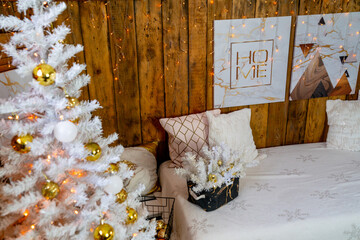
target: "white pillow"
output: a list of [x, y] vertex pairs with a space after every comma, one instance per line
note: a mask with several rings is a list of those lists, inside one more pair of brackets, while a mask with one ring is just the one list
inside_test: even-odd
[[141, 194], [147, 194], [153, 189], [156, 184], [157, 180], [157, 162], [155, 156], [149, 151], [142, 147], [129, 147], [125, 148], [120, 158], [122, 161], [126, 160], [136, 165], [136, 169], [134, 171], [134, 175], [127, 184], [126, 187], [127, 191], [130, 192], [135, 190], [138, 188], [139, 184], [143, 184], [145, 186], [145, 190]]
[[221, 114], [216, 116], [210, 112], [206, 113], [208, 118], [209, 124], [209, 146], [212, 147], [223, 143], [229, 146], [233, 151], [239, 151], [242, 157], [246, 161], [259, 160], [265, 158], [267, 155], [259, 155], [255, 145], [253, 139], [252, 131], [250, 126], [251, 110], [247, 108], [241, 110], [232, 112], [227, 114]]
[[327, 147], [331, 148], [354, 151], [360, 151], [360, 101], [353, 101], [331, 100], [327, 100], [326, 105], [326, 109], [328, 120], [329, 129], [326, 142], [327, 142]]

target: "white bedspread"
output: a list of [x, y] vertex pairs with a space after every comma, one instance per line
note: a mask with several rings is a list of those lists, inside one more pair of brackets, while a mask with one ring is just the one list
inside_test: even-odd
[[360, 240], [360, 152], [353, 152], [327, 149], [325, 143], [294, 145], [264, 149], [259, 151], [269, 155], [257, 167], [248, 169], [246, 178], [240, 180], [240, 188], [239, 195], [236, 199], [224, 206], [212, 212], [206, 212], [199, 207], [187, 201], [188, 194], [185, 179], [174, 174], [174, 169], [168, 168], [169, 162], [163, 163], [160, 168], [160, 179], [164, 196], [176, 196], [174, 229], [171, 240], [305, 240]]

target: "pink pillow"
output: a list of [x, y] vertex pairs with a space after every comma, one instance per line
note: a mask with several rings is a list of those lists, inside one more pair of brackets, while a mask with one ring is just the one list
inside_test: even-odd
[[[199, 153], [201, 149], [204, 145], [208, 145], [208, 139], [209, 127], [206, 112], [201, 113], [188, 115], [174, 118], [164, 118], [160, 119], [160, 123], [165, 130], [169, 136], [169, 149], [170, 157], [173, 163], [169, 167], [182, 167], [182, 158], [186, 152], [192, 152]], [[215, 110], [209, 111], [214, 115], [220, 115], [220, 108]]]

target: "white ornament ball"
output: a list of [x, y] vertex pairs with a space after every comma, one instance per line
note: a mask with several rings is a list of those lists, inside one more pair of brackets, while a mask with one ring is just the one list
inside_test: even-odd
[[114, 195], [120, 192], [123, 188], [123, 181], [119, 176], [115, 175], [109, 177], [109, 184], [105, 186], [104, 190], [109, 194]]
[[77, 126], [73, 123], [69, 121], [62, 121], [58, 123], [57, 123], [54, 129], [54, 135], [57, 140], [64, 143], [71, 142], [76, 138], [78, 131]]

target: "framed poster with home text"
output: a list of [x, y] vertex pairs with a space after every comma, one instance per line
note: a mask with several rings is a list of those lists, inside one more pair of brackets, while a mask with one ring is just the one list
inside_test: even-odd
[[272, 18], [238, 19], [228, 20], [217, 20], [214, 24], [214, 107], [218, 108], [267, 103], [284, 101], [286, 84], [288, 58], [291, 23], [291, 17], [275, 17]]

